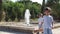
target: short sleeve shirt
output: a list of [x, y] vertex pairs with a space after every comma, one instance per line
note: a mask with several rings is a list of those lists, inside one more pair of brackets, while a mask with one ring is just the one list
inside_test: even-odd
[[41, 22], [43, 22], [43, 18], [41, 16], [38, 20], [39, 25]]
[[40, 17], [38, 20], [39, 26], [38, 24], [39, 28], [40, 28], [44, 27], [40, 24], [43, 22], [43, 17]]
[[51, 28], [53, 20], [53, 17], [50, 15], [46, 16], [45, 14], [43, 17], [43, 28]]

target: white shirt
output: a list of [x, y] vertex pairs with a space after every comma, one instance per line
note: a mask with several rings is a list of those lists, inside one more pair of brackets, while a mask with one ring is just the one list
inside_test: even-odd
[[43, 22], [43, 17], [40, 17], [38, 20], [39, 25], [38, 23], [39, 28], [43, 28], [42, 27], [41, 23]]
[[41, 24], [43, 21], [43, 17], [41, 17], [38, 19], [38, 23]]

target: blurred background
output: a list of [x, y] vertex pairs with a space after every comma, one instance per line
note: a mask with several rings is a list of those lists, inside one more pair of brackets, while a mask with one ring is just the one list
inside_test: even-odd
[[[54, 22], [54, 29], [52, 30], [53, 31], [53, 34], [60, 34], [60, 0], [0, 0], [0, 34], [5, 34], [6, 33], [6, 34], [32, 34], [34, 29], [37, 28], [38, 25], [38, 21], [37, 20], [38, 20], [38, 16], [40, 13], [43, 13], [45, 7], [50, 7], [53, 10], [51, 11], [52, 13], [51, 14], [54, 17], [54, 20], [55, 22]], [[26, 11], [26, 9], [29, 9], [31, 15], [31, 18], [30, 19], [31, 21], [30, 22], [34, 24], [31, 24], [31, 26], [26, 25], [24, 22], [25, 22], [24, 19], [25, 19], [24, 16], [25, 16], [25, 11]], [[32, 31], [30, 33], [28, 30], [32, 29]], [[25, 31], [25, 30], [27, 30]], [[22, 29], [22, 30], [21, 29]], [[22, 31], [22, 32], [21, 32]], [[27, 32], [26, 32], [27, 31]]]
[[51, 7], [52, 9], [52, 14], [54, 18], [54, 20], [59, 21], [60, 21], [60, 0], [0, 0], [0, 21], [11, 22], [9, 21], [14, 21], [21, 22], [19, 21], [24, 20], [24, 14], [26, 9], [29, 9], [31, 14], [31, 19], [36, 20], [38, 18], [38, 14], [43, 12], [45, 6], [46, 7]]

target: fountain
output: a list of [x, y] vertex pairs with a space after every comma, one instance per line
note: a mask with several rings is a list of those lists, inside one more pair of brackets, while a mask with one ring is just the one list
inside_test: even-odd
[[28, 25], [30, 25], [30, 17], [31, 15], [29, 9], [26, 9], [25, 16], [25, 23]]

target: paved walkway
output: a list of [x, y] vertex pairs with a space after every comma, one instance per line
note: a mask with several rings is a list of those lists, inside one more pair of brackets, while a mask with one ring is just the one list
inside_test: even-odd
[[[22, 22], [0, 22], [0, 26], [26, 26], [26, 24]], [[56, 23], [55, 22], [54, 27], [60, 26], [60, 23]], [[37, 24], [31, 24], [31, 26], [37, 26]]]
[[[19, 32], [12, 32], [14, 33], [10, 32], [0, 31], [0, 34], [23, 34]], [[60, 34], [60, 28], [55, 29], [51, 30], [53, 31], [53, 34]]]
[[[25, 23], [19, 22], [0, 22], [0, 26], [8, 26], [21, 28], [26, 29], [26, 27], [29, 31], [29, 29], [32, 30], [38, 29], [38, 25], [34, 24], [31, 24], [31, 26], [27, 26]], [[54, 26], [54, 28], [56, 28], [60, 27], [60, 23], [55, 23]]]
[[[5, 26], [9, 28], [9, 27], [18, 29], [22, 30], [21, 29], [25, 30], [29, 30], [30, 32], [30, 29], [33, 33], [33, 31], [38, 29], [38, 25], [36, 24], [31, 24], [31, 26], [27, 26], [25, 23], [19, 22], [0, 22], [0, 29], [1, 27], [1, 26]], [[54, 26], [53, 33], [55, 34], [57, 33], [54, 33], [58, 31], [59, 33], [60, 25], [60, 23], [55, 23]], [[57, 29], [58, 27], [59, 29]]]
[[52, 30], [53, 32], [53, 34], [60, 34], [60, 28], [57, 28]]

